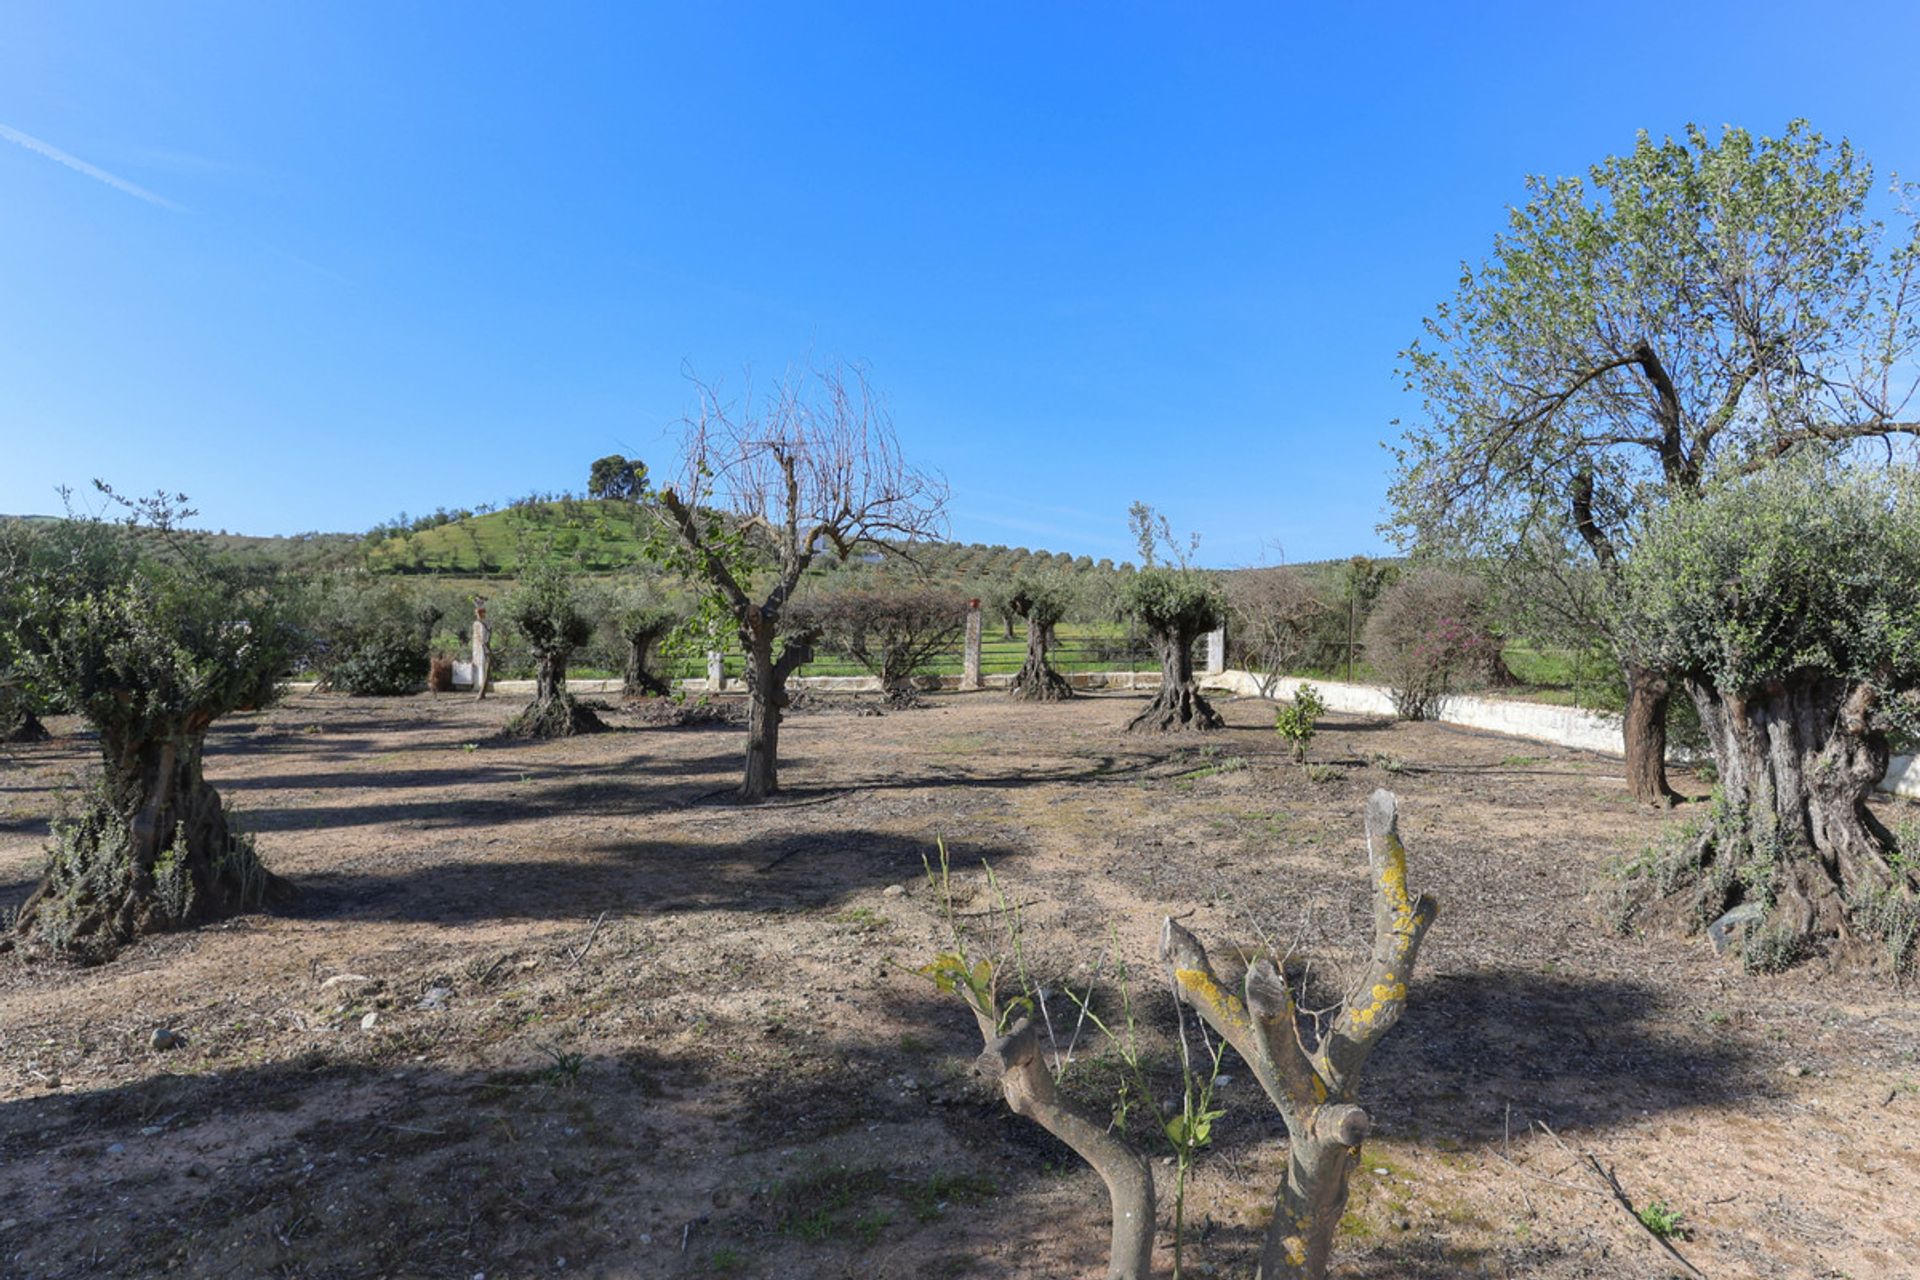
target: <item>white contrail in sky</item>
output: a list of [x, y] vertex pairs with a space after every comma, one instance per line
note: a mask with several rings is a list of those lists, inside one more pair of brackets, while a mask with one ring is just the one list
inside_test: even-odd
[[144, 201], [175, 212], [184, 212], [183, 207], [142, 187], [111, 174], [39, 139], [0, 123], [0, 138], [14, 143]]

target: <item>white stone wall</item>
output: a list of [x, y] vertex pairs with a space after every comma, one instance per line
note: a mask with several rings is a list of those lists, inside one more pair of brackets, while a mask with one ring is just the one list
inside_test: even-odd
[[[1437, 721], [1614, 756], [1623, 755], [1621, 717], [1607, 713], [1528, 701], [1458, 695], [1445, 701]], [[1316, 680], [1312, 682], [1329, 710], [1353, 714], [1392, 716], [1395, 710], [1385, 690], [1375, 686]], [[1289, 700], [1302, 680], [1234, 670], [1204, 679], [1203, 685], [1247, 696]], [[1879, 790], [1911, 798], [1920, 798], [1920, 770], [1911, 754], [1893, 757]]]

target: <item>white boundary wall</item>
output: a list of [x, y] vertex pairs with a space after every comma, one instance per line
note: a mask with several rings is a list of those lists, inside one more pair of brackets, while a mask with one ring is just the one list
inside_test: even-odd
[[[1613, 756], [1622, 756], [1621, 718], [1608, 713], [1527, 701], [1459, 695], [1447, 699], [1436, 719], [1441, 722]], [[1200, 678], [1202, 686], [1243, 696], [1289, 700], [1301, 683], [1312, 683], [1329, 710], [1351, 714], [1394, 716], [1393, 704], [1383, 688], [1368, 685], [1287, 677], [1272, 678], [1241, 670], [1230, 670]], [[1069, 678], [1075, 689], [1156, 689], [1159, 672], [1070, 673]], [[1920, 800], [1920, 764], [1913, 755], [1894, 755], [1878, 790]], [[849, 677], [793, 677], [787, 682], [790, 688], [852, 693], [880, 691], [876, 676]], [[568, 691], [578, 694], [617, 694], [623, 687], [620, 679], [568, 680]], [[495, 681], [493, 692], [505, 694], [531, 694], [536, 684], [530, 680]], [[957, 688], [959, 676], [921, 678], [917, 683], [923, 690]], [[1011, 675], [988, 675], [982, 681], [987, 689], [1003, 689], [1011, 683]], [[705, 679], [686, 679], [675, 684], [688, 692], [706, 692]], [[289, 682], [289, 692], [312, 692], [313, 682]], [[726, 681], [725, 690], [744, 693], [744, 681]]]
[[[1621, 717], [1607, 713], [1528, 701], [1459, 695], [1447, 698], [1435, 719], [1442, 722], [1619, 757], [1623, 754]], [[1272, 678], [1241, 670], [1229, 670], [1201, 681], [1207, 687], [1224, 689], [1243, 696], [1290, 700], [1300, 683], [1312, 683], [1329, 710], [1353, 714], [1393, 716], [1395, 710], [1385, 690], [1375, 686], [1285, 677]], [[1893, 756], [1878, 790], [1911, 798], [1920, 798], [1920, 766], [1913, 755]]]

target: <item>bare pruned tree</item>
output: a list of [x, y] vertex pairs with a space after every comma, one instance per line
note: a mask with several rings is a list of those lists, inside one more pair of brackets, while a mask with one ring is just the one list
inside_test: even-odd
[[[1289, 1135], [1287, 1170], [1262, 1247], [1257, 1280], [1324, 1280], [1362, 1145], [1374, 1126], [1371, 1116], [1357, 1101], [1362, 1074], [1371, 1053], [1402, 1016], [1421, 944], [1438, 911], [1434, 899], [1408, 890], [1406, 851], [1398, 833], [1396, 797], [1381, 789], [1367, 801], [1365, 822], [1374, 913], [1373, 946], [1368, 962], [1327, 1025], [1301, 1012], [1287, 978], [1268, 956], [1254, 959], [1235, 989], [1220, 978], [1199, 938], [1169, 918], [1163, 924], [1159, 950], [1173, 990], [1245, 1063], [1283, 1119]], [[1010, 1109], [1044, 1127], [1088, 1162], [1107, 1184], [1112, 1210], [1109, 1280], [1143, 1280], [1151, 1275], [1157, 1201], [1148, 1159], [1101, 1114], [1090, 1113], [1059, 1088], [1062, 1056], [1048, 1053], [1041, 1040], [1043, 990], [1003, 999], [991, 960], [975, 962], [958, 950], [924, 970], [970, 1005], [985, 1046], [977, 1068], [998, 1083]]]
[[1298, 670], [1311, 656], [1319, 639], [1321, 622], [1331, 607], [1317, 583], [1298, 567], [1284, 566], [1243, 570], [1226, 578], [1226, 592], [1231, 619], [1230, 633], [1260, 681], [1261, 696], [1272, 696], [1279, 679]]
[[737, 403], [723, 399], [716, 385], [697, 382], [698, 410], [686, 421], [681, 474], [661, 495], [671, 533], [659, 542], [661, 558], [703, 586], [707, 622], [731, 624], [745, 653], [750, 709], [742, 799], [758, 802], [778, 788], [778, 732], [788, 676], [810, 658], [817, 633], [810, 626], [786, 627], [788, 605], [803, 574], [823, 553], [846, 559], [863, 546], [897, 554], [903, 545], [943, 533], [947, 488], [940, 476], [911, 466], [901, 456], [891, 417], [862, 365], [844, 362], [785, 378], [757, 397], [751, 387]]

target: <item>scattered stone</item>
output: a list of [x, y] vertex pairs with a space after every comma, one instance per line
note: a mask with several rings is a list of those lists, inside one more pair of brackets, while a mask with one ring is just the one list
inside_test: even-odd
[[162, 1026], [154, 1029], [150, 1037], [150, 1048], [156, 1051], [168, 1051], [180, 1048], [185, 1044], [185, 1037], [170, 1028]]
[[907, 890], [903, 884], [898, 883], [887, 886], [883, 892], [883, 896], [891, 898], [897, 898], [905, 896]]
[[1748, 924], [1756, 924], [1764, 918], [1765, 912], [1759, 902], [1746, 902], [1735, 907], [1708, 926], [1708, 937], [1716, 954], [1724, 954], [1739, 940]]
[[112, 1156], [123, 1154], [126, 1149], [123, 1143], [114, 1143], [105, 1148], [105, 1154]]
[[344, 983], [363, 983], [371, 980], [368, 976], [350, 973], [332, 975], [321, 983], [322, 990]]
[[420, 1009], [432, 1011], [443, 1011], [453, 994], [452, 989], [442, 986], [436, 986], [430, 988], [423, 994], [416, 1007]]
[[187, 1167], [187, 1177], [198, 1179], [205, 1179], [211, 1176], [211, 1169], [205, 1163], [195, 1162]]
[[1810, 1072], [1805, 1065], [1797, 1063], [1787, 1064], [1783, 1071], [1791, 1077], [1800, 1078], [1807, 1076]]
[[1220, 1088], [1230, 1087], [1234, 1081], [1233, 1077], [1229, 1075], [1220, 1075], [1215, 1078], [1213, 1087]]
[[139, 1130], [140, 1136], [154, 1136], [164, 1132], [164, 1125], [150, 1125], [144, 1127]]
[[369, 1011], [360, 1021], [360, 1027], [362, 1031], [372, 1031], [378, 1022], [378, 1015], [377, 1011]]

